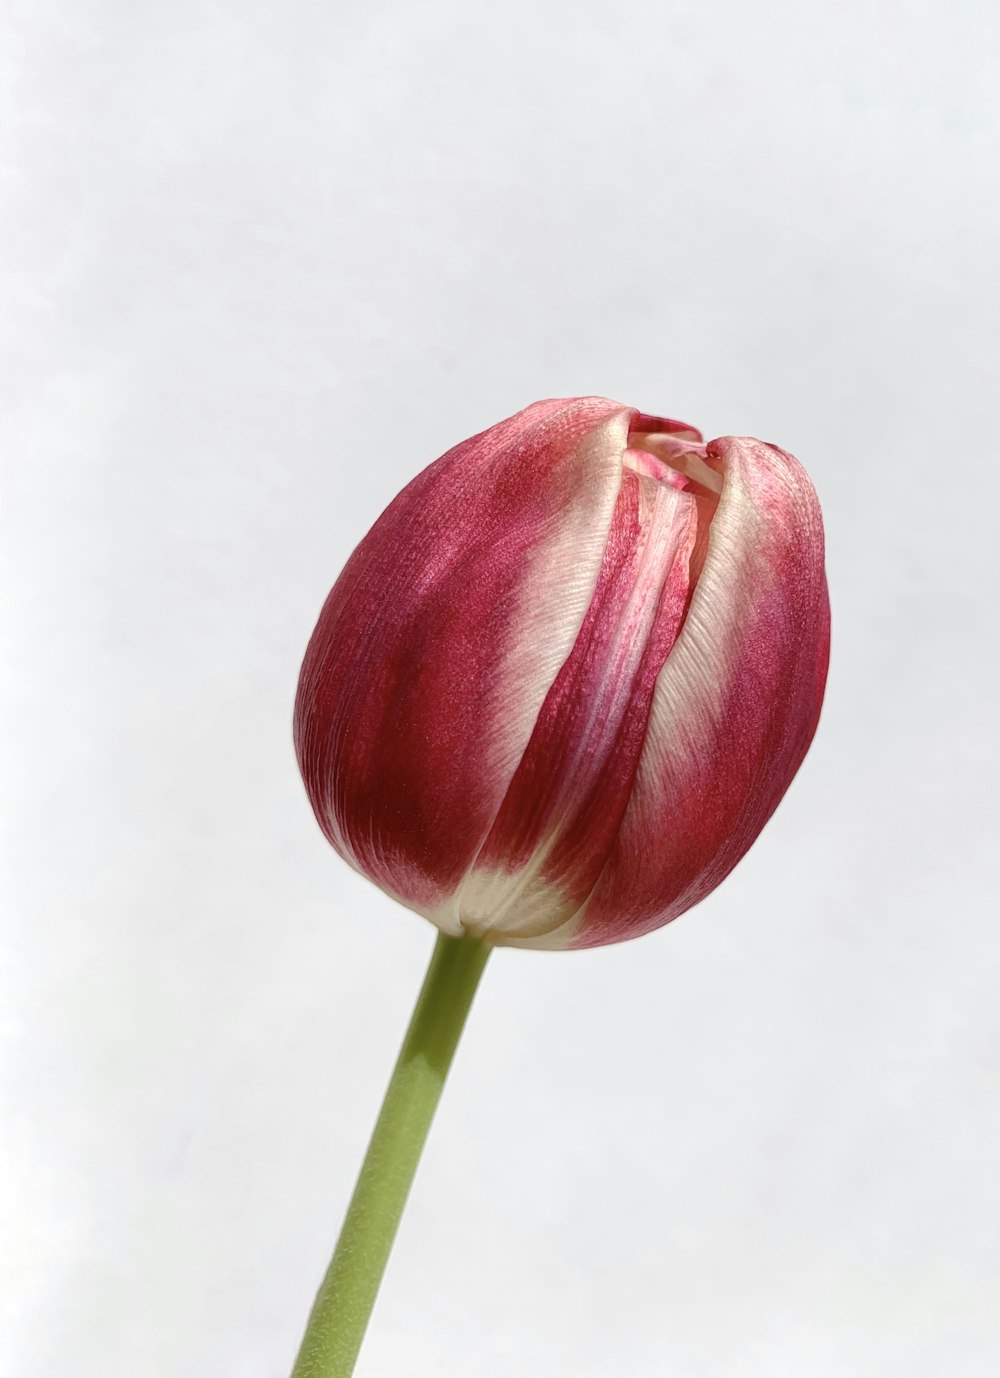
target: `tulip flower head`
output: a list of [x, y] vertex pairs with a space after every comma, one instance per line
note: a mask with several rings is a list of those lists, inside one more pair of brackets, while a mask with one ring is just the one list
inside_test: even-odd
[[806, 753], [818, 721], [827, 670], [829, 619], [820, 511], [813, 487], [794, 457], [757, 439], [726, 437], [705, 444], [696, 429], [599, 397], [542, 401], [458, 445], [423, 471], [396, 497], [352, 555], [324, 605], [302, 667], [294, 718], [298, 760], [315, 815], [333, 848], [377, 885], [449, 934], [477, 934], [500, 946], [591, 947], [637, 936], [669, 922], [710, 893], [746, 852], [778, 804]]

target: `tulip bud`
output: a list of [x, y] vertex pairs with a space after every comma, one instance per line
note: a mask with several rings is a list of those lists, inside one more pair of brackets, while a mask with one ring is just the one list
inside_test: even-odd
[[820, 510], [809, 479], [792, 455], [755, 439], [727, 437], [704, 444], [698, 430], [600, 398], [541, 401], [452, 449], [416, 477], [393, 501], [355, 551], [326, 601], [304, 658], [296, 703], [295, 738], [300, 767], [319, 825], [337, 851], [378, 886], [449, 933], [481, 935], [497, 945], [584, 948], [634, 937], [667, 923], [709, 894], [750, 847], [797, 771], [817, 726], [828, 662], [829, 619]]

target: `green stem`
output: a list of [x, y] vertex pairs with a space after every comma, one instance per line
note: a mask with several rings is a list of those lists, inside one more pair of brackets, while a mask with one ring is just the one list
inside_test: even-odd
[[291, 1378], [349, 1378], [353, 1370], [423, 1146], [474, 995], [491, 948], [487, 943], [470, 937], [456, 938], [439, 933], [430, 964], [393, 1072], [331, 1263], [313, 1306]]

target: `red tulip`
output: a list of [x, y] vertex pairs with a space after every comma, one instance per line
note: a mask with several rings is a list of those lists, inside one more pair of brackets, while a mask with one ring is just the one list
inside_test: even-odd
[[306, 788], [323, 832], [340, 854], [386, 891], [451, 934], [472, 933], [504, 946], [585, 947], [632, 938], [667, 923], [706, 896], [746, 852], [779, 802], [806, 753], [819, 717], [828, 661], [829, 619], [820, 513], [813, 487], [793, 456], [755, 439], [727, 437], [704, 444], [698, 430], [601, 398], [542, 401], [457, 446], [418, 475], [394, 500], [358, 546], [326, 601], [305, 656], [296, 702], [295, 742]]

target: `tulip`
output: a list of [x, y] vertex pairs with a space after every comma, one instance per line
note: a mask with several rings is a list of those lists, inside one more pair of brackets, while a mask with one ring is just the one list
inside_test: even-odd
[[830, 635], [821, 517], [813, 487], [792, 455], [755, 439], [728, 437], [705, 443], [696, 429], [599, 397], [541, 401], [451, 449], [402, 490], [358, 546], [325, 603], [304, 660], [296, 703], [295, 736], [300, 767], [318, 821], [335, 850], [381, 888], [449, 934], [481, 936], [493, 945], [548, 948], [588, 947], [635, 937], [671, 921], [714, 889], [751, 845], [790, 784], [815, 732], [825, 683]]
[[352, 555], [321, 612], [302, 666], [295, 711], [295, 746], [309, 798], [328, 841], [358, 870], [439, 928], [433, 955], [332, 1260], [309, 1317], [292, 1378], [350, 1378], [425, 1138], [487, 957], [494, 947], [589, 947], [631, 938], [667, 923], [706, 896], [746, 852], [788, 787], [815, 732], [827, 670], [829, 619], [819, 507], [806, 475], [792, 455], [756, 440], [728, 437], [705, 444], [695, 428], [595, 397], [540, 402], [455, 447], [416, 477], [393, 501]]

